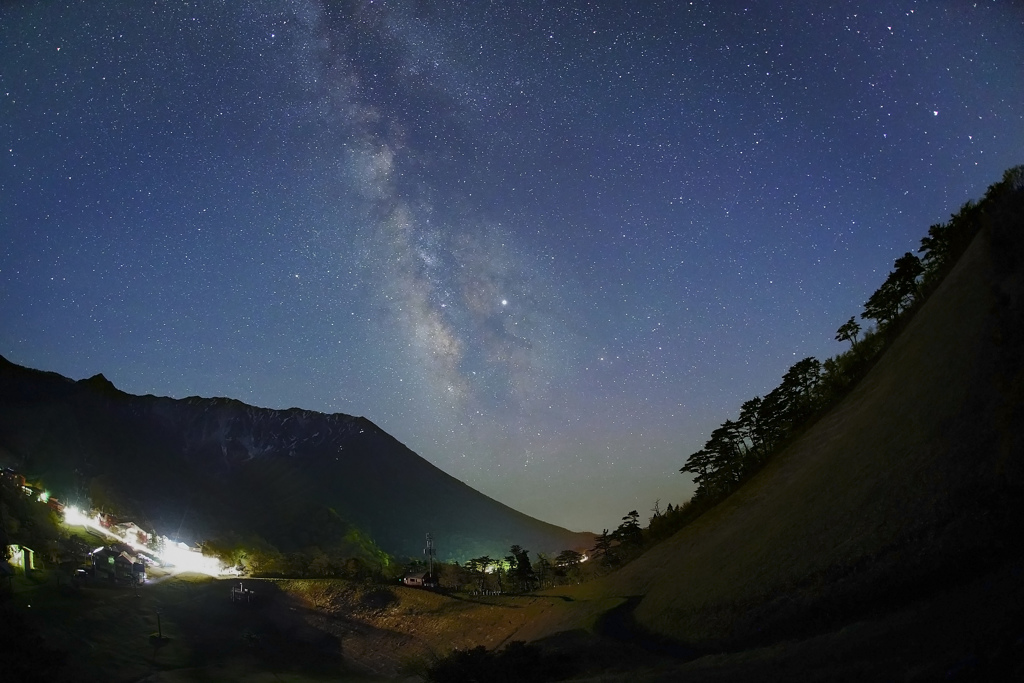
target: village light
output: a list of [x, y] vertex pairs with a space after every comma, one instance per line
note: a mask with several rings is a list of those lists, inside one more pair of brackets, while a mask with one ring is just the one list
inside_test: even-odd
[[221, 562], [216, 558], [205, 556], [188, 548], [185, 544], [169, 542], [159, 556], [165, 562], [174, 566], [176, 572], [189, 572], [205, 574], [216, 577], [221, 573]]
[[43, 503], [47, 503], [50, 497], [50, 492], [43, 490], [38, 496], [38, 501]]
[[65, 524], [73, 526], [88, 526], [91, 520], [87, 517], [74, 505], [65, 506], [64, 515]]
[[[183, 543], [175, 542], [163, 537], [163, 549], [156, 551], [139, 542], [136, 534], [124, 534], [121, 530], [104, 528], [100, 523], [99, 513], [90, 518], [76, 506], [70, 505], [64, 508], [64, 523], [71, 526], [78, 525], [92, 529], [107, 537], [129, 546], [146, 562], [153, 562], [149, 556], [156, 556], [162, 564], [173, 565], [173, 573], [189, 572], [203, 574], [216, 577], [222, 573], [223, 569], [222, 563], [218, 559], [205, 556]], [[95, 552], [105, 549], [101, 547]]]

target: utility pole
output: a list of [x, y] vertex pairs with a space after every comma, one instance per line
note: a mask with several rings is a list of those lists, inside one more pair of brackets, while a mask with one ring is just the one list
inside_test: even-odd
[[426, 535], [426, 545], [424, 552], [428, 559], [428, 573], [431, 579], [434, 579], [433, 564], [433, 559], [436, 553], [436, 550], [433, 545], [432, 535], [428, 532]]

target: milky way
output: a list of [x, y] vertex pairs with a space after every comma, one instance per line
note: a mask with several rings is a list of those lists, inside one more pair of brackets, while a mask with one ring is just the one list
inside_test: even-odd
[[685, 500], [693, 486], [676, 470], [720, 422], [736, 415], [742, 401], [770, 390], [793, 361], [836, 354], [835, 329], [860, 309], [896, 259], [938, 223], [1024, 157], [1024, 11], [1013, 2], [812, 2], [490, 3], [270, 0], [244, 3], [6, 3], [0, 13], [0, 353], [14, 362], [79, 378], [102, 372], [124, 391], [175, 396], [228, 395], [257, 405], [365, 415], [447, 472], [525, 512], [581, 530], [614, 526], [626, 511]]

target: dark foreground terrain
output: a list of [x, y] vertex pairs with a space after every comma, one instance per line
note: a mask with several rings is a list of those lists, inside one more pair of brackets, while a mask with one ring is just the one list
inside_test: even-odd
[[[579, 586], [545, 595], [470, 599], [399, 587], [365, 587], [338, 581], [244, 581], [256, 593], [253, 603], [231, 602], [228, 591], [238, 582], [189, 576], [160, 579], [135, 591], [130, 588], [58, 586], [53, 576], [33, 582], [18, 578], [13, 599], [4, 606], [3, 642], [11, 680], [84, 681], [365, 681], [382, 679], [423, 680], [432, 672], [438, 680], [748, 681], [935, 680], [971, 681], [1022, 680], [1024, 664], [1024, 561], [1016, 561], [973, 580], [952, 584], [893, 610], [861, 616], [837, 628], [759, 646], [721, 650], [692, 648], [645, 632], [632, 617], [638, 599], [622, 600], [595, 594], [594, 586]], [[436, 663], [455, 646], [468, 650], [479, 643], [507, 654], [504, 660], [487, 653], [444, 668]]]

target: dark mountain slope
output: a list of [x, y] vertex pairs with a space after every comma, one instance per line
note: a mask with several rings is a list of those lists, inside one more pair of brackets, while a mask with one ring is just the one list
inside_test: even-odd
[[605, 581], [612, 594], [644, 596], [634, 612], [638, 623], [651, 631], [701, 647], [733, 647], [828, 631], [868, 615], [884, 614], [1006, 566], [1022, 567], [1021, 530], [1024, 526], [1024, 388], [1024, 188], [1017, 188], [1015, 210], [984, 226], [960, 261], [853, 392], [732, 496], [667, 541]]
[[55, 374], [23, 368], [0, 358], [0, 447], [26, 475], [44, 478], [47, 486], [72, 500], [90, 495], [94, 503], [118, 506], [127, 514], [165, 534], [199, 538], [231, 531], [240, 535], [257, 534], [284, 550], [327, 542], [345, 531], [345, 527], [328, 509], [370, 534], [383, 549], [400, 556], [420, 556], [426, 531], [433, 532], [442, 557], [465, 558], [486, 553], [497, 556], [515, 542], [536, 552], [588, 546], [591, 535], [574, 533], [528, 517], [477, 492], [431, 465], [365, 418], [292, 409], [281, 411], [256, 408], [234, 400], [193, 398], [179, 400], [122, 393], [101, 375], [77, 382]]

